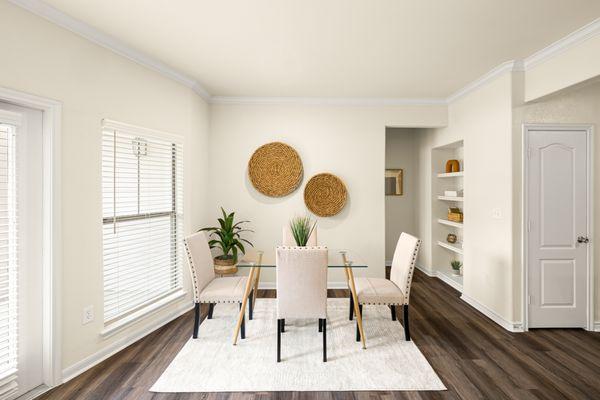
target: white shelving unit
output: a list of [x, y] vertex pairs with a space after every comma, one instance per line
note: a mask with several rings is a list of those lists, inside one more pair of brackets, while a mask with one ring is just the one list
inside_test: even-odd
[[[463, 189], [464, 172], [464, 143], [463, 140], [437, 147], [432, 149], [432, 199], [432, 266], [438, 277], [456, 289], [462, 292], [463, 276], [454, 275], [449, 262], [456, 260], [463, 262], [463, 223], [454, 222], [447, 219], [448, 207], [458, 207], [464, 212], [463, 206], [466, 193], [461, 197], [444, 196], [445, 191], [459, 191]], [[460, 172], [444, 173], [446, 161], [451, 159], [459, 160], [460, 166]], [[447, 238], [448, 234], [454, 234], [458, 238], [457, 243], [448, 243]], [[468, 266], [463, 266], [463, 274], [468, 272]]]

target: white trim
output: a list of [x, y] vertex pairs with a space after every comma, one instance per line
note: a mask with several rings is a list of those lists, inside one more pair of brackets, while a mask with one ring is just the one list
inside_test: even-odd
[[453, 288], [458, 291], [462, 294], [463, 292], [463, 285], [452, 279], [446, 274], [440, 271], [436, 271], [436, 277]]
[[530, 69], [549, 59], [558, 55], [571, 48], [576, 46], [593, 37], [600, 34], [600, 18], [597, 19], [542, 49], [527, 57], [523, 62], [525, 69]]
[[596, 332], [600, 332], [600, 322], [595, 322], [594, 325], [594, 329], [592, 329]]
[[112, 343], [101, 350], [66, 368], [62, 371], [63, 377], [63, 383], [67, 382], [127, 347], [189, 311], [193, 308], [193, 303], [182, 304], [178, 309], [138, 331], [128, 335]]
[[224, 105], [298, 105], [321, 106], [371, 106], [375, 107], [382, 106], [403, 106], [407, 105], [411, 106], [446, 105], [446, 100], [441, 98], [425, 98], [421, 99], [417, 98], [342, 98], [320, 97], [254, 97], [250, 96], [246, 97], [242, 96], [213, 96], [209, 99], [211, 104]]
[[43, 258], [42, 262], [43, 292], [43, 380], [46, 385], [53, 386], [61, 383], [62, 355], [61, 316], [61, 274], [62, 257], [61, 228], [61, 122], [62, 105], [58, 101], [0, 87], [0, 100], [7, 101], [20, 106], [38, 109], [43, 111], [43, 210]]
[[158, 310], [172, 303], [185, 297], [186, 293], [183, 289], [181, 289], [163, 298], [153, 302], [146, 306], [134, 312], [105, 325], [104, 329], [100, 332], [100, 336], [105, 339], [112, 336], [142, 319], [154, 314]]
[[14, 400], [32, 400], [38, 397], [47, 392], [52, 388], [46, 385], [41, 385], [37, 387], [20, 396], [16, 399]]
[[419, 265], [415, 265], [416, 268], [426, 274], [427, 276], [432, 277], [438, 277], [437, 271], [429, 269], [428, 269], [425, 267]]
[[164, 76], [185, 86], [191, 89], [202, 98], [208, 101], [211, 95], [193, 78], [179, 71], [152, 57], [129, 46], [120, 40], [101, 31], [89, 25], [82, 21], [72, 17], [51, 6], [40, 0], [8, 0], [12, 3], [57, 25], [83, 37], [88, 40], [132, 61], [157, 72]]
[[500, 76], [508, 72], [519, 71], [523, 71], [523, 65], [521, 61], [512, 60], [503, 63], [497, 66], [485, 74], [452, 94], [446, 99], [446, 103], [449, 104], [480, 88]]
[[[330, 289], [348, 289], [348, 285], [347, 282], [343, 281], [339, 281], [337, 282], [328, 282], [327, 286], [329, 290]], [[259, 289], [272, 290], [276, 289], [276, 283], [274, 282], [260, 282], [259, 285]]]
[[587, 191], [588, 197], [587, 202], [588, 224], [587, 228], [590, 239], [588, 246], [588, 256], [587, 277], [588, 281], [587, 296], [587, 320], [586, 329], [590, 331], [595, 330], [594, 321], [595, 288], [594, 267], [594, 163], [594, 129], [592, 124], [547, 124], [523, 123], [522, 128], [522, 152], [521, 159], [522, 165], [521, 174], [521, 213], [522, 217], [521, 224], [522, 243], [521, 256], [521, 297], [523, 321], [522, 327], [525, 332], [529, 329], [529, 309], [527, 299], [529, 290], [528, 271], [528, 241], [527, 222], [529, 218], [527, 190], [528, 186], [528, 167], [529, 163], [527, 154], [529, 145], [528, 137], [529, 132], [539, 130], [574, 131], [585, 131], [587, 138], [587, 167], [588, 171], [587, 182]]
[[513, 332], [523, 332], [523, 327], [521, 323], [508, 321], [494, 311], [490, 309], [473, 298], [463, 293], [461, 296], [461, 299], [481, 313], [502, 327], [508, 331]]
[[23, 119], [21, 114], [19, 113], [4, 110], [0, 110], [0, 119], [13, 125], [18, 126], [22, 125]]

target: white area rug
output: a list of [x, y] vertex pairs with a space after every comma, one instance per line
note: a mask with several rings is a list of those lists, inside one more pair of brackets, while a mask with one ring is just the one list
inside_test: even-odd
[[276, 301], [272, 299], [257, 299], [253, 321], [246, 320], [246, 340], [238, 340], [238, 346], [232, 346], [232, 334], [238, 305], [216, 305], [212, 320], [205, 319], [200, 326], [198, 339], [190, 339], [152, 388], [152, 392], [219, 392], [264, 391], [353, 391], [376, 390], [445, 390], [444, 385], [414, 343], [405, 341], [402, 326], [397, 322], [392, 321], [389, 309], [385, 306], [364, 306], [364, 320], [367, 343], [366, 351], [355, 339], [355, 322], [348, 320], [348, 299], [329, 299], [327, 332], [328, 362], [322, 363], [322, 334], [318, 332], [318, 321], [286, 321], [286, 332], [282, 334], [282, 363], [276, 363]]

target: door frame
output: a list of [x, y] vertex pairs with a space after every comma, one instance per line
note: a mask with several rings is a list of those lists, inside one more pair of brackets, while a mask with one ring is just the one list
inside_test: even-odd
[[522, 247], [521, 251], [522, 275], [522, 294], [521, 298], [523, 322], [523, 331], [529, 331], [529, 303], [528, 299], [529, 287], [528, 274], [529, 270], [528, 255], [528, 246], [529, 242], [528, 229], [529, 212], [528, 207], [528, 185], [529, 159], [528, 154], [530, 133], [538, 131], [557, 131], [567, 132], [576, 130], [586, 132], [587, 143], [587, 216], [587, 232], [590, 238], [587, 248], [588, 261], [587, 270], [587, 315], [586, 331], [594, 331], [594, 212], [593, 208], [594, 192], [594, 129], [592, 124], [543, 124], [527, 123], [522, 125], [522, 152], [521, 201], [521, 221]]
[[6, 88], [0, 86], [0, 101], [43, 111], [42, 130], [43, 162], [43, 241], [42, 246], [43, 312], [43, 385], [26, 394], [26, 396], [37, 395], [62, 382], [61, 309], [61, 301], [60, 297], [62, 256], [61, 217], [61, 127], [62, 105], [59, 101]]

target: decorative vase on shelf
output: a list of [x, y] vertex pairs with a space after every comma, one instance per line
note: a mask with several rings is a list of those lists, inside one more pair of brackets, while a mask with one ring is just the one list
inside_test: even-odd
[[447, 235], [447, 242], [453, 244], [457, 242], [457, 236], [454, 234], [451, 233]]

